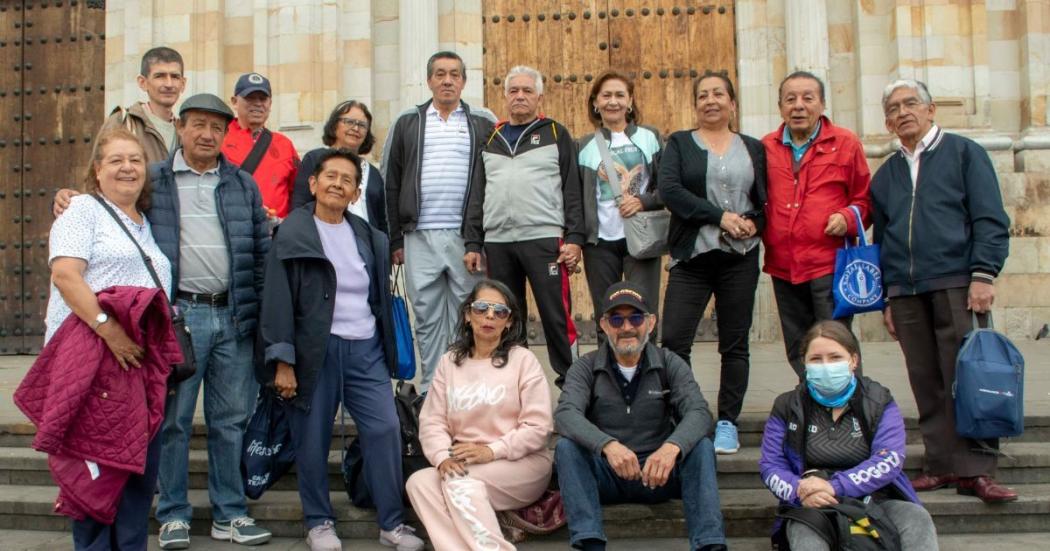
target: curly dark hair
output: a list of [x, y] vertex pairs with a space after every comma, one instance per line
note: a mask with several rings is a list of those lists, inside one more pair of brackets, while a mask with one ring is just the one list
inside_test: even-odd
[[330, 114], [323, 129], [322, 142], [327, 146], [331, 147], [337, 142], [335, 134], [337, 128], [341, 117], [355, 107], [360, 109], [364, 114], [368, 122], [369, 126], [364, 139], [358, 149], [357, 154], [362, 155], [368, 154], [372, 149], [376, 142], [376, 138], [372, 131], [373, 116], [367, 106], [362, 102], [355, 100], [347, 100], [337, 105]]
[[452, 354], [452, 360], [458, 367], [474, 350], [474, 338], [473, 331], [466, 321], [471, 305], [477, 298], [480, 291], [486, 289], [493, 289], [502, 295], [511, 311], [508, 324], [500, 338], [500, 342], [493, 353], [492, 359], [494, 367], [501, 368], [507, 363], [510, 350], [516, 346], [526, 346], [527, 342], [526, 337], [525, 316], [513, 294], [506, 285], [498, 281], [490, 279], [482, 279], [474, 287], [459, 308], [459, 317], [454, 340], [448, 349]]

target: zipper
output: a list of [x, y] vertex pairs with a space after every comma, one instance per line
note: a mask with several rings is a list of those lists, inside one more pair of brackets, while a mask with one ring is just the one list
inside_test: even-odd
[[475, 131], [468, 108], [461, 102], [463, 106], [470, 144], [470, 155], [469, 159], [467, 180], [463, 203], [461, 210], [461, 224], [460, 233], [465, 235], [466, 218], [468, 202], [470, 197], [475, 155], [477, 154], [477, 140], [475, 140]]
[[907, 244], [909, 259], [909, 282], [912, 288], [913, 293], [915, 289], [914, 270], [914, 258], [912, 241], [913, 233], [914, 210], [916, 201], [918, 182], [921, 174], [922, 166], [921, 161], [917, 172], [916, 179], [911, 191], [911, 199], [908, 222], [908, 233]]

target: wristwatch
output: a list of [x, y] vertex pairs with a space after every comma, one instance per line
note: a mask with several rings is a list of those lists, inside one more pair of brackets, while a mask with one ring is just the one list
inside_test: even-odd
[[107, 313], [103, 311], [96, 316], [95, 321], [92, 326], [92, 329], [96, 331], [100, 326], [108, 321], [109, 317]]

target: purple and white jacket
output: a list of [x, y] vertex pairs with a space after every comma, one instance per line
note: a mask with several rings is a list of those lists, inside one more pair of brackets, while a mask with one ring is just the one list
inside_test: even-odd
[[[892, 484], [902, 498], [921, 504], [903, 468], [905, 459], [906, 435], [902, 416], [888, 389], [866, 377], [859, 377], [856, 392], [861, 393], [863, 414], [868, 427], [873, 427], [870, 457], [852, 468], [833, 473], [829, 480], [837, 495], [862, 498]], [[778, 396], [764, 428], [759, 465], [763, 483], [780, 499], [781, 505], [800, 507], [797, 490], [803, 469], [802, 431], [803, 417], [803, 400], [812, 400], [803, 383], [794, 390]]]

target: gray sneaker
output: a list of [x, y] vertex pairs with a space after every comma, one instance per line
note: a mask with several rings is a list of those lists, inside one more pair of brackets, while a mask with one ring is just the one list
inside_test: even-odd
[[268, 542], [272, 536], [270, 532], [262, 528], [255, 525], [255, 520], [249, 517], [240, 517], [227, 522], [212, 521], [211, 536], [215, 540], [230, 541], [240, 544], [249, 546], [262, 544]]
[[306, 538], [306, 542], [311, 551], [342, 551], [342, 545], [336, 533], [334, 524], [331, 520], [327, 520], [311, 529], [308, 533]]
[[380, 530], [379, 544], [389, 547], [395, 547], [397, 551], [418, 551], [423, 549], [425, 543], [420, 538], [414, 535], [415, 529], [405, 524], [402, 524], [390, 531]]
[[160, 549], [167, 550], [176, 550], [189, 548], [190, 540], [189, 532], [190, 526], [188, 523], [180, 520], [175, 520], [163, 524], [160, 529], [158, 539]]

